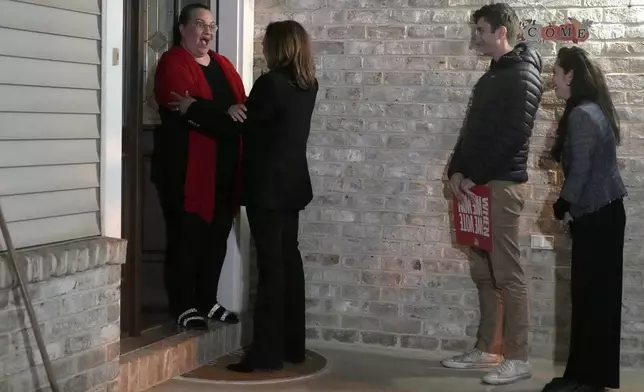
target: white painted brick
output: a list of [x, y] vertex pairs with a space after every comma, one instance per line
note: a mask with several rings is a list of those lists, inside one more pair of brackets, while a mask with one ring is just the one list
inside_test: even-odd
[[605, 40], [610, 40], [621, 39], [625, 37], [626, 33], [626, 28], [624, 25], [606, 24], [593, 24], [590, 29], [590, 34], [594, 37]]
[[323, 99], [334, 101], [337, 100], [359, 100], [362, 95], [362, 89], [353, 87], [328, 87], [325, 94]]
[[325, 7], [324, 2], [320, 2], [319, 0], [286, 0], [286, 7], [290, 9], [317, 9]]
[[440, 38], [445, 38], [446, 34], [446, 26], [418, 25], [420, 26], [410, 26], [408, 32], [408, 37], [413, 39]]
[[385, 45], [385, 41], [365, 41], [354, 40], [346, 42], [346, 48], [345, 53], [351, 55], [382, 55], [386, 53]]
[[365, 69], [376, 70], [398, 70], [404, 68], [406, 61], [406, 57], [396, 56], [370, 56], [368, 57], [364, 57], [363, 62], [363, 66]]
[[433, 12], [429, 10], [392, 10], [390, 15], [390, 19], [386, 22], [395, 23], [418, 24], [422, 24], [431, 23], [433, 14]]
[[434, 11], [432, 19], [432, 23], [469, 23], [471, 14], [469, 10], [463, 9], [452, 9], [454, 10], [447, 9], [442, 10], [438, 10]]
[[586, 0], [585, 4], [588, 6], [597, 7], [613, 7], [628, 6], [629, 4], [634, 5], [638, 5], [638, 0]]
[[478, 6], [478, 7], [489, 4], [489, 0], [448, 0], [448, 5], [451, 6]]
[[353, 132], [365, 129], [365, 120], [361, 118], [335, 117], [327, 117], [326, 130], [339, 131], [346, 131]]
[[469, 43], [464, 41], [431, 41], [427, 43], [427, 53], [433, 55], [466, 55], [469, 50]]
[[365, 125], [366, 129], [370, 132], [404, 132], [413, 129], [414, 125], [413, 121], [402, 119], [366, 119]]
[[401, 164], [405, 162], [406, 157], [406, 153], [403, 151], [379, 150], [368, 150], [366, 155], [367, 161], [376, 162], [380, 162], [386, 164]]
[[385, 10], [355, 10], [347, 12], [347, 22], [351, 24], [381, 24], [390, 22], [391, 13]]
[[318, 10], [310, 13], [310, 23], [315, 25], [336, 24], [343, 24], [347, 19], [347, 13], [343, 11], [333, 10]]
[[349, 134], [347, 140], [347, 145], [351, 146], [362, 147], [380, 147], [380, 148], [385, 146], [385, 137], [382, 135], [373, 134], [357, 133]]
[[335, 69], [346, 70], [357, 69], [362, 68], [362, 58], [354, 56], [326, 56], [323, 58], [322, 67], [325, 69]]
[[409, 88], [401, 87], [365, 87], [364, 92], [364, 99], [368, 101], [387, 102], [397, 102], [401, 101], [405, 102], [410, 100], [411, 91]]
[[348, 84], [376, 85], [377, 85], [382, 83], [382, 72], [347, 72], [345, 79]]
[[404, 39], [406, 35], [406, 26], [367, 26], [367, 39]]
[[621, 7], [617, 8], [609, 8], [605, 9], [604, 14], [604, 22], [609, 23], [644, 23], [644, 7]]
[[327, 37], [334, 39], [362, 39], [366, 38], [366, 26], [341, 26], [339, 27], [329, 27], [327, 30]]
[[409, 6], [413, 8], [432, 7], [440, 7], [445, 5], [445, 0], [409, 0]]
[[422, 84], [423, 80], [423, 74], [420, 72], [385, 72], [383, 82], [388, 85], [397, 86], [411, 86], [418, 85]]
[[473, 30], [471, 26], [463, 25], [447, 25], [445, 33], [445, 38], [450, 39], [466, 40], [470, 40], [473, 35]]
[[370, 178], [378, 178], [382, 177], [384, 172], [384, 166], [377, 164], [352, 163], [347, 165], [343, 173], [344, 175], [349, 177]]
[[423, 71], [434, 70], [438, 70], [445, 69], [447, 62], [446, 58], [438, 57], [417, 57], [407, 57], [407, 68], [411, 70], [419, 70]]
[[420, 165], [408, 165], [400, 166], [388, 165], [385, 170], [384, 178], [395, 179], [420, 180], [425, 178], [426, 174], [426, 171], [424, 167]]
[[[379, 226], [370, 226], [351, 224], [345, 224], [342, 229], [342, 236], [348, 238], [362, 238], [377, 239], [382, 238], [382, 228]], [[349, 267], [358, 267], [364, 260], [371, 260], [377, 256], [370, 255], [358, 260], [350, 257], [345, 259], [344, 264]], [[354, 203], [348, 202], [348, 205], [352, 205], [354, 207], [360, 208], [358, 203]], [[370, 267], [377, 267], [377, 263], [370, 261], [369, 264]], [[359, 196], [365, 198], [367, 196]]]
[[316, 54], [329, 54], [334, 55], [347, 53], [351, 54], [353, 53], [345, 49], [345, 43], [336, 41], [314, 41], [312, 47]]
[[425, 50], [425, 44], [421, 41], [413, 41], [409, 40], [403, 41], [394, 41], [388, 40], [384, 42], [385, 48], [385, 53], [394, 55], [403, 54], [409, 55], [410, 54], [423, 54]]

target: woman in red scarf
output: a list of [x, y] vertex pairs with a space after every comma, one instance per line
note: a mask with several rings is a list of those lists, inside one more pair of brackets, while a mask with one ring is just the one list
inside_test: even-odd
[[208, 329], [207, 318], [229, 323], [237, 323], [239, 318], [217, 302], [218, 283], [227, 248], [227, 241], [232, 227], [233, 217], [239, 209], [240, 164], [242, 143], [240, 136], [212, 137], [212, 128], [231, 126], [228, 122], [217, 122], [212, 114], [224, 111], [241, 113], [246, 97], [241, 79], [229, 60], [209, 49], [217, 29], [212, 13], [205, 5], [191, 4], [183, 9], [174, 32], [174, 46], [160, 58], [155, 78], [155, 97], [158, 104], [162, 125], [156, 132], [153, 164], [154, 176], [165, 217], [167, 240], [165, 282], [170, 304], [170, 311], [181, 327], [188, 329]]

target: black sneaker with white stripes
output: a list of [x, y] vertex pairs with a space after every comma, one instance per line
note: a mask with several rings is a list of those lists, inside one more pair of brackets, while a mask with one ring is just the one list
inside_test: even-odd
[[208, 325], [207, 320], [199, 313], [197, 309], [191, 308], [181, 314], [177, 319], [177, 324], [182, 328], [188, 330], [208, 330]]
[[207, 314], [208, 319], [225, 323], [230, 324], [235, 324], [239, 322], [239, 319], [237, 315], [229, 311], [220, 304], [216, 303], [213, 307], [208, 310], [206, 314]]

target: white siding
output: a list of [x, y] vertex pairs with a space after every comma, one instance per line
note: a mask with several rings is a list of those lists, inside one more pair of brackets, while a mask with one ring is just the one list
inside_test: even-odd
[[[100, 234], [99, 214], [100, 100], [101, 73], [100, 64], [100, 0], [0, 0], [0, 204], [8, 221], [14, 243], [18, 248], [91, 236]], [[5, 247], [0, 239], [0, 249]]]

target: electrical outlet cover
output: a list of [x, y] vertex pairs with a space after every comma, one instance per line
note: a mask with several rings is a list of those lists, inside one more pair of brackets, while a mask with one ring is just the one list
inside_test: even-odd
[[538, 235], [531, 235], [531, 248], [535, 249], [554, 250], [554, 236]]

